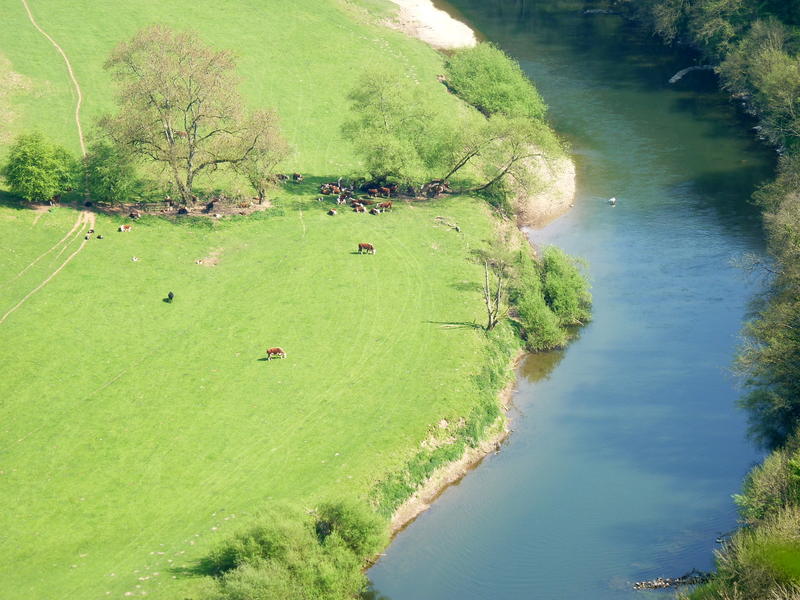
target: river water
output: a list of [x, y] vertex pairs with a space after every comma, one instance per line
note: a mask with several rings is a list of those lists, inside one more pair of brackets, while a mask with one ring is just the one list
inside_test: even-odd
[[[593, 283], [594, 319], [565, 352], [531, 356], [520, 368], [510, 441], [399, 535], [369, 575], [378, 595], [397, 600], [469, 600], [473, 599], [602, 600], [665, 596], [660, 592], [631, 592], [630, 581], [712, 568], [716, 536], [734, 528], [737, 516], [731, 497], [759, 453], [746, 438], [746, 416], [734, 405], [739, 392], [729, 369], [749, 302], [762, 284], [731, 263], [748, 253], [763, 253], [764, 241], [757, 210], [747, 203], [754, 186], [770, 176], [774, 157], [752, 140], [748, 124], [717, 89], [713, 74], [695, 71], [673, 87], [666, 83], [673, 73], [695, 62], [688, 50], [668, 50], [646, 32], [614, 15], [583, 16], [584, 3], [552, 0], [452, 0], [464, 19], [518, 60], [548, 101], [553, 126], [571, 142], [578, 168], [579, 190], [574, 211], [544, 229], [529, 233], [537, 245], [553, 243], [588, 260]], [[613, 195], [619, 199], [614, 209], [605, 201]]]

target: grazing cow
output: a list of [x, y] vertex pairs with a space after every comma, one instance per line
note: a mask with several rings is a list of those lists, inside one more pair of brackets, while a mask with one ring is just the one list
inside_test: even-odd
[[167, 299], [169, 303], [173, 303], [172, 302], [174, 298], [174, 294], [171, 290], [167, 295]]
[[302, 174], [298, 173], [293, 173], [292, 178], [295, 183], [299, 183], [303, 181], [303, 177]]
[[121, 225], [118, 230], [120, 232], [129, 232], [132, 230], [132, 226], [130, 225]]
[[280, 347], [275, 347], [266, 349], [266, 354], [267, 360], [271, 360], [273, 357], [282, 358], [286, 358], [287, 354], [285, 350]]
[[289, 176], [284, 174], [277, 174], [276, 177], [278, 180], [279, 181], [284, 182], [282, 181], [287, 181], [289, 178]]
[[366, 190], [368, 195], [371, 197], [374, 197], [378, 195], [379, 191], [379, 189], [375, 188], [370, 188]]
[[378, 208], [384, 210], [392, 210], [393, 205], [393, 201], [386, 201], [378, 204]]
[[391, 192], [390, 188], [386, 187], [380, 187], [379, 190], [380, 195], [384, 197], [389, 197], [391, 193]]
[[358, 253], [360, 254], [364, 253], [369, 254], [375, 254], [376, 251], [373, 245], [369, 243], [358, 243]]
[[338, 213], [337, 212], [335, 208], [331, 208], [327, 213], [329, 215], [334, 216]]

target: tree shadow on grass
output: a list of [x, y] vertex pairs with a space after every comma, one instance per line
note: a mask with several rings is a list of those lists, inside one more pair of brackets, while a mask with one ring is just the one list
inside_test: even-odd
[[184, 579], [189, 578], [196, 578], [216, 575], [214, 571], [208, 563], [206, 559], [201, 559], [188, 566], [177, 566], [168, 568], [169, 573], [178, 578]]
[[81, 210], [83, 207], [80, 196], [77, 192], [72, 192], [63, 196], [60, 202], [54, 203], [50, 205], [46, 202], [28, 202], [6, 191], [0, 190], [0, 206], [19, 211], [37, 210], [44, 206], [55, 208], [59, 207], [64, 208], [69, 208], [77, 210]]
[[426, 323], [431, 324], [435, 324], [439, 325], [443, 329], [476, 329], [483, 330], [483, 326], [473, 321], [472, 322], [462, 321], [423, 321]]
[[[290, 180], [280, 185], [277, 189], [286, 194], [293, 196], [323, 195], [319, 191], [322, 184], [336, 182], [340, 176], [336, 175], [320, 176], [309, 175], [304, 177], [303, 181], [299, 183], [294, 182]], [[345, 184], [350, 181], [343, 179], [342, 183]], [[335, 196], [331, 195], [329, 197], [335, 198]]]
[[482, 291], [482, 287], [479, 283], [475, 282], [463, 281], [450, 284], [450, 287], [458, 291], [467, 292], [478, 292]]

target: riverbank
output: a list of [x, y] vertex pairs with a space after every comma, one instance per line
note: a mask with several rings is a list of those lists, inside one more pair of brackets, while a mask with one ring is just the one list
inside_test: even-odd
[[537, 185], [531, 190], [522, 189], [517, 192], [514, 206], [519, 225], [536, 228], [541, 228], [567, 213], [574, 205], [577, 190], [576, 167], [574, 162], [568, 155], [553, 160], [549, 160], [543, 157], [534, 157], [529, 168], [534, 175]]
[[[535, 156], [527, 166], [536, 182], [533, 187], [520, 187], [512, 192], [512, 201], [518, 229], [516, 246], [531, 248], [521, 231], [523, 227], [541, 227], [564, 214], [573, 206], [576, 192], [576, 172], [574, 162], [566, 155], [551, 160], [543, 156]], [[467, 446], [460, 457], [438, 468], [393, 512], [390, 522], [390, 532], [394, 536], [422, 513], [451, 485], [459, 481], [490, 454], [499, 450], [500, 445], [509, 435], [507, 411], [516, 383], [516, 377], [499, 392], [497, 400], [502, 409], [502, 414], [484, 430], [482, 440], [474, 446]], [[455, 49], [475, 46], [478, 37], [469, 27], [433, 5], [430, 0], [391, 0], [401, 8], [397, 20], [385, 23], [438, 49]], [[510, 368], [515, 369], [526, 352], [518, 351], [510, 359]]]
[[[436, 470], [421, 487], [394, 512], [390, 522], [390, 535], [394, 536], [405, 528], [421, 514], [430, 508], [433, 502], [452, 485], [458, 482], [471, 471], [479, 466], [484, 459], [493, 452], [498, 452], [501, 445], [511, 433], [509, 426], [508, 411], [517, 383], [516, 376], [513, 381], [509, 381], [497, 397], [503, 414], [485, 430], [486, 436], [476, 447], [467, 447], [461, 457]], [[514, 370], [528, 353], [520, 350], [515, 356], [511, 364]]]
[[465, 24], [453, 18], [446, 12], [435, 7], [430, 0], [390, 0], [399, 7], [397, 19], [388, 21], [386, 24], [411, 36], [419, 39], [438, 49], [448, 50], [476, 46], [477, 38], [473, 30]]

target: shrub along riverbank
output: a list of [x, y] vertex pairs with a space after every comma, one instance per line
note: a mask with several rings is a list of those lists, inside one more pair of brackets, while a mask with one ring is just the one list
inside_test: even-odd
[[[117, 6], [37, 0], [33, 8], [40, 23], [68, 53], [83, 91], [85, 121], [114, 112], [111, 75], [101, 66], [114, 47], [157, 19], [195, 29], [204, 45], [234, 51], [244, 103], [274, 108], [293, 152], [280, 169], [303, 172], [306, 180], [270, 190], [271, 209], [247, 216], [165, 218], [145, 214], [127, 234], [112, 234], [125, 220], [111, 213], [92, 212], [93, 236], [78, 203], [36, 210], [7, 193], [0, 209], [0, 234], [10, 252], [0, 266], [0, 299], [4, 310], [17, 307], [0, 326], [9, 352], [0, 369], [4, 507], [0, 523], [11, 550], [0, 572], [4, 587], [23, 597], [147, 595], [151, 598], [348, 598], [365, 584], [361, 568], [385, 541], [386, 516], [429, 474], [503, 425], [497, 394], [513, 375], [508, 365], [526, 339], [531, 349], [563, 344], [567, 338], [562, 328], [586, 317], [570, 313], [571, 296], [588, 308], [586, 286], [569, 258], [535, 259], [513, 223], [470, 193], [396, 202], [393, 211], [378, 215], [326, 214], [334, 201], [317, 202], [320, 182], [365, 175], [403, 183], [425, 181], [477, 140], [481, 147], [461, 165], [452, 186], [493, 192], [508, 173], [519, 173], [531, 139], [556, 140], [541, 117], [522, 129], [504, 114], [488, 118], [455, 97], [436, 79], [445, 59], [427, 47], [378, 25], [381, 17], [358, 4], [312, 0], [272, 1], [268, 10], [238, 3], [221, 12], [217, 2], [146, 2]], [[0, 37], [1, 64], [31, 80], [30, 93], [11, 97], [15, 118], [8, 133], [41, 129], [46, 137], [74, 151], [77, 145], [63, 64], [19, 8]], [[377, 64], [401, 79], [445, 134], [469, 121], [471, 137], [425, 137], [431, 130], [342, 135], [342, 122], [359, 118], [357, 90], [366, 64]], [[131, 166], [119, 148], [94, 145], [88, 165], [106, 201], [137, 199], [142, 173], [159, 185], [158, 171], [138, 162], [123, 183], [109, 176]], [[195, 182], [203, 190], [246, 185], [239, 173], [211, 170]], [[485, 281], [490, 273], [491, 300], [497, 303], [499, 323], [486, 332]], [[376, 164], [360, 160], [359, 143], [381, 140]], [[287, 359], [266, 362], [264, 347], [283, 345]], [[375, 256], [358, 256], [356, 245], [367, 240], [379, 250]], [[394, 105], [402, 119], [409, 106]], [[161, 301], [172, 290], [174, 302]]]
[[737, 366], [747, 388], [741, 403], [750, 412], [752, 436], [769, 448], [776, 448], [763, 464], [750, 472], [738, 501], [744, 526], [719, 553], [718, 574], [714, 581], [689, 594], [694, 599], [786, 599], [800, 597], [800, 509], [797, 430], [800, 425], [800, 265], [800, 4], [795, 0], [766, 0], [758, 3], [735, 0], [622, 0], [610, 3], [647, 23], [668, 42], [685, 42], [699, 49], [703, 63], [715, 66], [723, 88], [744, 104], [759, 120], [758, 132], [764, 140], [776, 146], [781, 153], [776, 179], [756, 192], [754, 199], [762, 207], [772, 260], [767, 264], [752, 265], [772, 277], [770, 289], [756, 306], [755, 314], [745, 328], [745, 340], [739, 351]]

